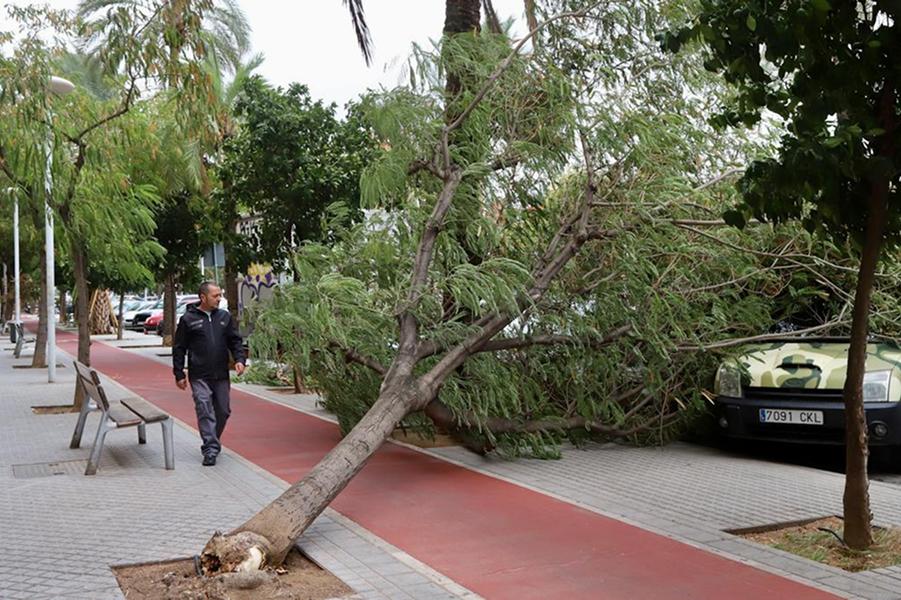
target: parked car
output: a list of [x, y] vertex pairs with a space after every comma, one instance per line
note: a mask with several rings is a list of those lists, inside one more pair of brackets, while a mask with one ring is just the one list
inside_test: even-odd
[[143, 326], [143, 330], [145, 334], [149, 334], [155, 332], [159, 330], [159, 326], [162, 321], [163, 317], [163, 311], [159, 311], [154, 313], [145, 320]]
[[[181, 304], [176, 308], [176, 327], [182, 317], [185, 313], [187, 309], [191, 304], [199, 302], [199, 297], [194, 296], [192, 301]], [[162, 336], [164, 331], [167, 331], [161, 316], [160, 323], [156, 324], [156, 332]], [[223, 297], [220, 302], [219, 309], [222, 310], [228, 311], [228, 301]]]
[[143, 331], [145, 320], [157, 312], [161, 313], [163, 308], [163, 299], [159, 299], [150, 306], [136, 311], [131, 318], [125, 320], [125, 327], [130, 330]]
[[[162, 334], [166, 327], [161, 327], [164, 317], [164, 310], [157, 313], [156, 312], [146, 319], [144, 323], [144, 334], [157, 333]], [[176, 315], [178, 320], [183, 315], [189, 305], [199, 302], [199, 297], [196, 295], [185, 295], [177, 297], [176, 306]]]
[[[849, 342], [848, 338], [792, 338], [748, 347], [744, 354], [721, 365], [716, 375], [715, 386], [715, 408], [719, 425], [725, 437], [735, 438], [823, 444], [843, 444], [845, 438], [843, 392], [847, 369]], [[901, 347], [891, 343], [870, 343], [867, 348], [866, 372], [863, 385], [863, 395], [870, 446], [901, 446]]]
[[128, 322], [134, 319], [136, 313], [150, 309], [156, 302], [155, 300], [149, 300], [133, 299], [131, 300], [126, 300], [123, 307], [123, 320], [128, 328]]

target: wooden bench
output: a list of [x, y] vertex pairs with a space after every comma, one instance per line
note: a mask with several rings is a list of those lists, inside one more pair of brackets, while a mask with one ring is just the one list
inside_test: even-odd
[[125, 398], [118, 403], [110, 403], [102, 387], [98, 374], [92, 369], [76, 360], [74, 363], [77, 374], [77, 385], [81, 386], [85, 396], [69, 448], [79, 448], [86, 420], [90, 412], [101, 411], [100, 421], [88, 463], [84, 475], [96, 475], [106, 435], [111, 430], [137, 426], [139, 444], [146, 444], [146, 423], [161, 423], [162, 430], [166, 470], [174, 470], [173, 431], [173, 421], [167, 413], [161, 411], [140, 397]]

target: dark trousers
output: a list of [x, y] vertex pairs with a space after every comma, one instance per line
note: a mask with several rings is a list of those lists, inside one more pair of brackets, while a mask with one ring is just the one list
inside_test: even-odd
[[198, 379], [190, 381], [196, 412], [199, 432], [202, 440], [201, 451], [204, 456], [217, 456], [221, 449], [220, 439], [230, 414], [230, 379]]

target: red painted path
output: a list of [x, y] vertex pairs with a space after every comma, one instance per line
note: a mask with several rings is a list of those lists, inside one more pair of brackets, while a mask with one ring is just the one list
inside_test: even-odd
[[[551, 497], [462, 468], [393, 444], [386, 444], [332, 504], [332, 508], [455, 581], [489, 599], [652, 599], [656, 600], [789, 598], [793, 600], [832, 599], [836, 596], [583, 509]], [[337, 425], [237, 390], [232, 391], [232, 415], [223, 441], [228, 448], [288, 482], [296, 481], [340, 440]], [[160, 363], [104, 343], [92, 345], [92, 366], [188, 424], [195, 421], [191, 395], [176, 389], [170, 368]], [[59, 346], [74, 356], [76, 335], [60, 331]]]

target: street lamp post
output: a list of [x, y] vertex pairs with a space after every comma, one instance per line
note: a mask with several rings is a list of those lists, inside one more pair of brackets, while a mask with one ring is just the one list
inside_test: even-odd
[[18, 327], [21, 322], [20, 275], [20, 253], [19, 230], [19, 222], [18, 195], [14, 193], [13, 235], [14, 241], [14, 329], [18, 336]]
[[[55, 332], [56, 323], [54, 316], [56, 290], [55, 285], [55, 262], [54, 243], [53, 212], [51, 200], [53, 186], [52, 177], [53, 143], [52, 112], [48, 112], [48, 127], [47, 150], [45, 169], [45, 243], [46, 265], [46, 282], [47, 294], [45, 308], [47, 319], [47, 350], [48, 382], [55, 383], [56, 369]], [[50, 92], [57, 95], [65, 95], [74, 90], [74, 84], [63, 78], [52, 76], [48, 86]]]

